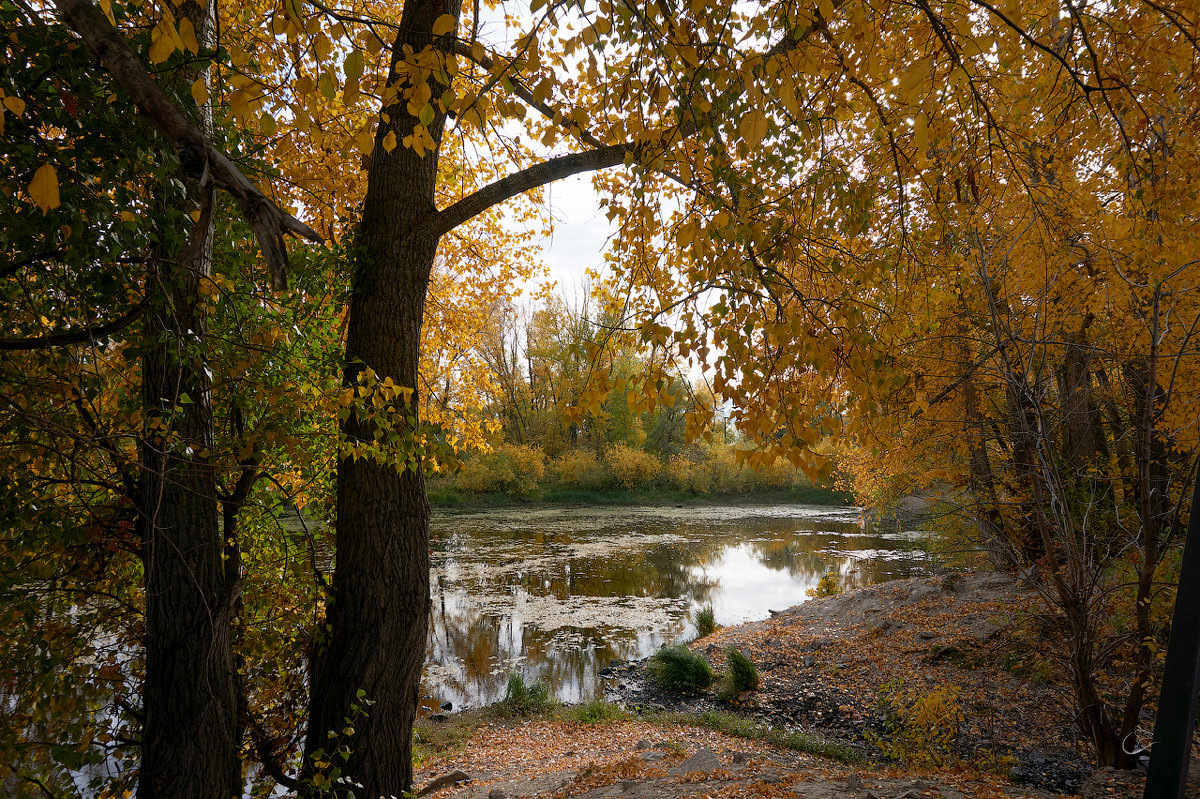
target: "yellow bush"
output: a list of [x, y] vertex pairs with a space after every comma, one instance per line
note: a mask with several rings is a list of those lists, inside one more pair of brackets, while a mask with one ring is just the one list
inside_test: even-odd
[[940, 768], [958, 763], [958, 744], [965, 717], [958, 700], [959, 690], [952, 686], [941, 686], [927, 690], [905, 685], [901, 679], [895, 679], [881, 686], [877, 703], [884, 716], [886, 736], [867, 736], [889, 757], [909, 765]]
[[506, 444], [497, 451], [500, 458], [507, 461], [516, 478], [519, 483], [533, 487], [544, 478], [546, 467], [546, 456], [540, 447], [514, 444]]
[[682, 453], [672, 456], [665, 470], [667, 479], [671, 486], [680, 490], [689, 491], [701, 494], [710, 493], [712, 486], [711, 474], [703, 462], [698, 463]]
[[461, 490], [479, 493], [499, 491], [514, 483], [516, 476], [511, 467], [507, 463], [495, 457], [493, 453], [480, 453], [464, 460], [461, 468], [455, 477], [455, 486]]
[[628, 489], [651, 485], [662, 468], [661, 462], [653, 454], [621, 444], [616, 444], [609, 449], [606, 455], [606, 460], [613, 477], [623, 486]]
[[609, 476], [603, 465], [597, 459], [594, 453], [586, 450], [573, 450], [565, 453], [553, 462], [553, 470], [559, 482], [566, 486], [592, 490], [603, 488], [608, 482]]
[[455, 477], [455, 485], [458, 489], [478, 493], [496, 492], [500, 491], [526, 493], [535, 489], [545, 473], [545, 456], [540, 448], [522, 445], [506, 444], [489, 453], [478, 453], [464, 461], [462, 467]]

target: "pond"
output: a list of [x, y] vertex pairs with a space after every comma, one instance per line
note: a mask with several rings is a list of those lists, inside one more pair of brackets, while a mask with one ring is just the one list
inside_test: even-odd
[[576, 702], [602, 697], [599, 672], [613, 660], [642, 659], [664, 645], [694, 638], [694, 613], [711, 605], [718, 624], [729, 625], [768, 617], [769, 611], [801, 603], [822, 576], [833, 571], [844, 589], [920, 574], [929, 566], [924, 533], [900, 529], [863, 531], [859, 508], [797, 505], [751, 506], [704, 506], [676, 507], [572, 508], [527, 508], [434, 514], [431, 534], [433, 611], [424, 689], [433, 707], [448, 700], [456, 710], [502, 700], [509, 672], [518, 670], [528, 682], [544, 678], [561, 701]]

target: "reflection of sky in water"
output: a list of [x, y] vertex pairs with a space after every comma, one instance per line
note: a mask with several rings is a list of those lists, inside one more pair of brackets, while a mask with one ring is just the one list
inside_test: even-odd
[[858, 509], [785, 505], [768, 507], [615, 508], [540, 509], [435, 516], [433, 527], [433, 612], [425, 684], [436, 699], [477, 705], [502, 699], [508, 672], [518, 669], [528, 680], [547, 679], [561, 700], [579, 701], [599, 696], [599, 671], [611, 661], [645, 657], [661, 646], [695, 635], [691, 620], [696, 609], [712, 604], [718, 623], [731, 624], [767, 617], [769, 609], [781, 609], [807, 600], [806, 592], [828, 571], [837, 572], [846, 588], [912, 574], [925, 560], [918, 534], [896, 531], [880, 535], [860, 530]]
[[803, 602], [807, 597], [805, 591], [816, 582], [798, 581], [789, 574], [765, 566], [749, 543], [725, 549], [718, 561], [699, 569], [719, 586], [710, 598], [716, 622], [721, 625], [732, 625], [762, 618], [764, 614], [764, 603], [770, 604], [770, 609], [781, 609]]

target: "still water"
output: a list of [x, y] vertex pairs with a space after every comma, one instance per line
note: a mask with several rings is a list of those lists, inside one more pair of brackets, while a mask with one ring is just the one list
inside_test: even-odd
[[929, 563], [922, 533], [897, 529], [863, 532], [859, 508], [797, 505], [743, 506], [518, 509], [435, 515], [431, 535], [433, 551], [433, 612], [425, 679], [426, 694], [461, 708], [502, 700], [509, 671], [520, 671], [527, 681], [546, 679], [559, 699], [573, 703], [601, 696], [599, 671], [613, 661], [646, 657], [663, 645], [687, 640], [695, 635], [694, 611], [711, 604], [718, 624], [727, 625], [768, 617], [770, 609], [781, 609], [807, 600], [806, 592], [827, 572], [836, 572], [846, 589], [920, 573]]

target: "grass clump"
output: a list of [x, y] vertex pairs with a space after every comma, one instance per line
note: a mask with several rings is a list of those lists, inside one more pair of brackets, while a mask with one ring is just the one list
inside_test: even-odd
[[505, 715], [525, 717], [544, 714], [554, 709], [556, 703], [551, 695], [549, 684], [542, 680], [527, 685], [521, 673], [513, 672], [509, 674], [505, 698], [497, 705], [500, 712]]
[[738, 738], [763, 741], [782, 748], [807, 753], [850, 765], [857, 765], [865, 762], [863, 755], [849, 745], [796, 730], [783, 729], [760, 723], [748, 717], [732, 713], [721, 712], [688, 713], [684, 712], [653, 713], [645, 716], [645, 720], [658, 723], [697, 726], [714, 730]]
[[760, 683], [759, 675], [753, 662], [741, 651], [731, 644], [726, 649], [726, 654], [730, 681], [733, 688], [738, 693], [758, 690]]
[[600, 700], [595, 700], [571, 707], [567, 716], [573, 721], [586, 724], [599, 724], [627, 720], [630, 716], [625, 710], [616, 704]]
[[714, 608], [710, 605], [696, 611], [695, 622], [698, 637], [704, 637], [713, 633], [718, 627], [715, 621]]
[[661, 649], [647, 661], [647, 676], [659, 689], [676, 693], [692, 693], [702, 691], [710, 687], [713, 681], [713, 672], [705, 659], [682, 644]]

